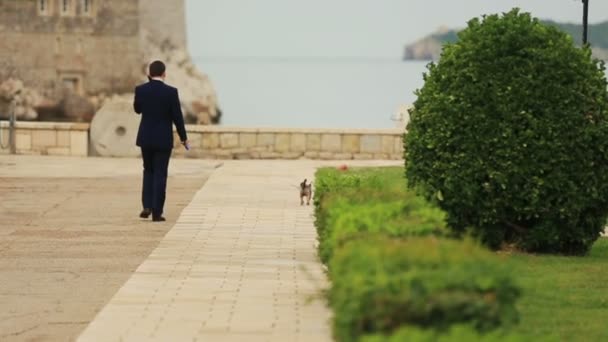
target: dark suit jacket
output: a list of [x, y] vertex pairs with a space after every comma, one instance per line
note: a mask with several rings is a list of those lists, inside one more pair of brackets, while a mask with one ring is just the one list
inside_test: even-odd
[[137, 146], [144, 148], [166, 149], [171, 150], [174, 144], [173, 139], [173, 131], [172, 126], [174, 123], [181, 141], [187, 140], [187, 136], [178, 93], [177, 89], [157, 80], [150, 80], [150, 82], [137, 86], [135, 90], [134, 107], [135, 112], [142, 115], [136, 142]]

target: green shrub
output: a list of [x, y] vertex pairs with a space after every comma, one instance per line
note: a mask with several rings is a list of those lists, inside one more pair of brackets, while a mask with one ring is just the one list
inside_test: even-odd
[[444, 330], [455, 324], [467, 323], [480, 331], [486, 331], [501, 326], [507, 326], [516, 322], [518, 318], [515, 306], [519, 291], [511, 280], [508, 265], [490, 252], [479, 247], [470, 241], [443, 240], [429, 237], [425, 238], [392, 239], [370, 235], [365, 239], [355, 240], [338, 249], [331, 260], [330, 275], [332, 286], [329, 292], [330, 304], [334, 311], [334, 334], [339, 341], [353, 341], [366, 334], [380, 333], [390, 334], [403, 325], [412, 325], [424, 328]]
[[369, 190], [374, 189], [380, 194], [391, 192], [396, 192], [405, 191], [406, 187], [403, 182], [403, 170], [396, 168], [362, 168], [345, 171], [337, 170], [333, 168], [322, 168], [317, 171], [315, 176], [313, 200], [315, 205], [316, 223], [317, 229], [321, 231], [325, 227], [323, 211], [323, 202], [326, 197], [331, 194], [343, 194], [349, 191], [349, 196], [354, 197], [363, 197], [356, 192], [363, 189]]
[[[327, 214], [326, 209], [332, 206], [327, 202], [331, 202], [333, 198], [344, 196], [348, 197], [354, 200], [366, 200], [367, 196], [371, 196], [389, 198], [393, 195], [397, 196], [405, 191], [407, 187], [404, 183], [403, 170], [398, 168], [362, 168], [345, 171], [342, 171], [331, 168], [322, 168], [317, 171], [315, 178], [313, 200], [315, 207], [315, 224], [319, 236], [323, 238], [326, 225]], [[364, 190], [365, 195], [361, 194]]]
[[[533, 341], [518, 334], [510, 333], [502, 330], [498, 330], [486, 333], [481, 333], [469, 326], [465, 325], [459, 325], [451, 328], [446, 332], [434, 330], [428, 330], [412, 327], [403, 327], [390, 336], [386, 336], [378, 334], [364, 337], [361, 341], [364, 342], [516, 342]], [[534, 342], [541, 342], [535, 339]]]
[[603, 63], [592, 59], [590, 48], [577, 49], [569, 35], [515, 10], [501, 16], [493, 15], [470, 21], [467, 28], [459, 34], [459, 42], [445, 46], [439, 64], [430, 64], [423, 88], [418, 91], [405, 138], [406, 172], [409, 184], [437, 202], [448, 213], [448, 225], [459, 233], [470, 229], [488, 245], [497, 248], [504, 243], [516, 243], [522, 249], [541, 252], [585, 253], [603, 230], [608, 214], [608, 95]]
[[335, 248], [352, 239], [356, 239], [359, 235], [367, 233], [382, 233], [392, 237], [419, 236], [433, 235], [442, 236], [448, 234], [445, 224], [445, 216], [442, 211], [407, 189], [403, 181], [403, 168], [363, 168], [345, 172], [332, 169], [322, 169], [317, 172], [315, 183], [316, 224], [320, 240], [319, 253], [323, 262], [328, 262]]
[[395, 179], [403, 179], [403, 172], [398, 168], [358, 168], [345, 171], [339, 170], [332, 168], [321, 168], [316, 172], [315, 181], [315, 190], [314, 195], [315, 201], [320, 202], [324, 197], [328, 193], [344, 191], [350, 189], [373, 188], [380, 190], [395, 189], [399, 189], [403, 188], [403, 184], [398, 182], [394, 182]]
[[319, 253], [322, 261], [326, 263], [330, 260], [334, 250], [349, 241], [367, 233], [382, 234], [392, 237], [423, 236], [447, 236], [449, 232], [445, 225], [445, 214], [439, 209], [430, 205], [427, 201], [411, 192], [404, 191], [383, 193], [373, 190], [357, 190], [356, 192], [348, 191], [328, 196], [325, 212], [325, 228], [320, 236]]

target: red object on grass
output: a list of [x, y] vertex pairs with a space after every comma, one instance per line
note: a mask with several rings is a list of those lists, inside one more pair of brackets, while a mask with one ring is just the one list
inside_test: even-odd
[[342, 171], [344, 171], [348, 170], [348, 166], [344, 164], [341, 165], [337, 168]]

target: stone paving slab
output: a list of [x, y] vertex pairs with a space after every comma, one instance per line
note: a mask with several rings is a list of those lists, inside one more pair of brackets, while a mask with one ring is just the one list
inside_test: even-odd
[[[316, 231], [313, 225], [312, 206], [300, 206], [298, 184], [305, 178], [312, 179], [317, 166], [337, 164], [332, 162], [294, 161], [231, 161], [215, 171], [184, 211], [173, 228], [82, 334], [78, 341], [331, 341], [330, 312], [319, 292], [327, 286], [325, 274], [316, 254]], [[366, 162], [359, 165], [384, 165], [384, 162]]]

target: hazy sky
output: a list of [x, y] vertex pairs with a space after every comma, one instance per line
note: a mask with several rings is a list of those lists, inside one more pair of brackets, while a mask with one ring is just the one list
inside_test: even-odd
[[[519, 7], [540, 18], [571, 22], [581, 22], [582, 4], [580, 0], [187, 0], [189, 45], [193, 56], [237, 56], [306, 57], [314, 56], [345, 57], [400, 58], [404, 44], [414, 41], [444, 25], [451, 27], [463, 27], [468, 19], [483, 14], [507, 11], [514, 7]], [[590, 0], [590, 22], [608, 20], [608, 0]]]

